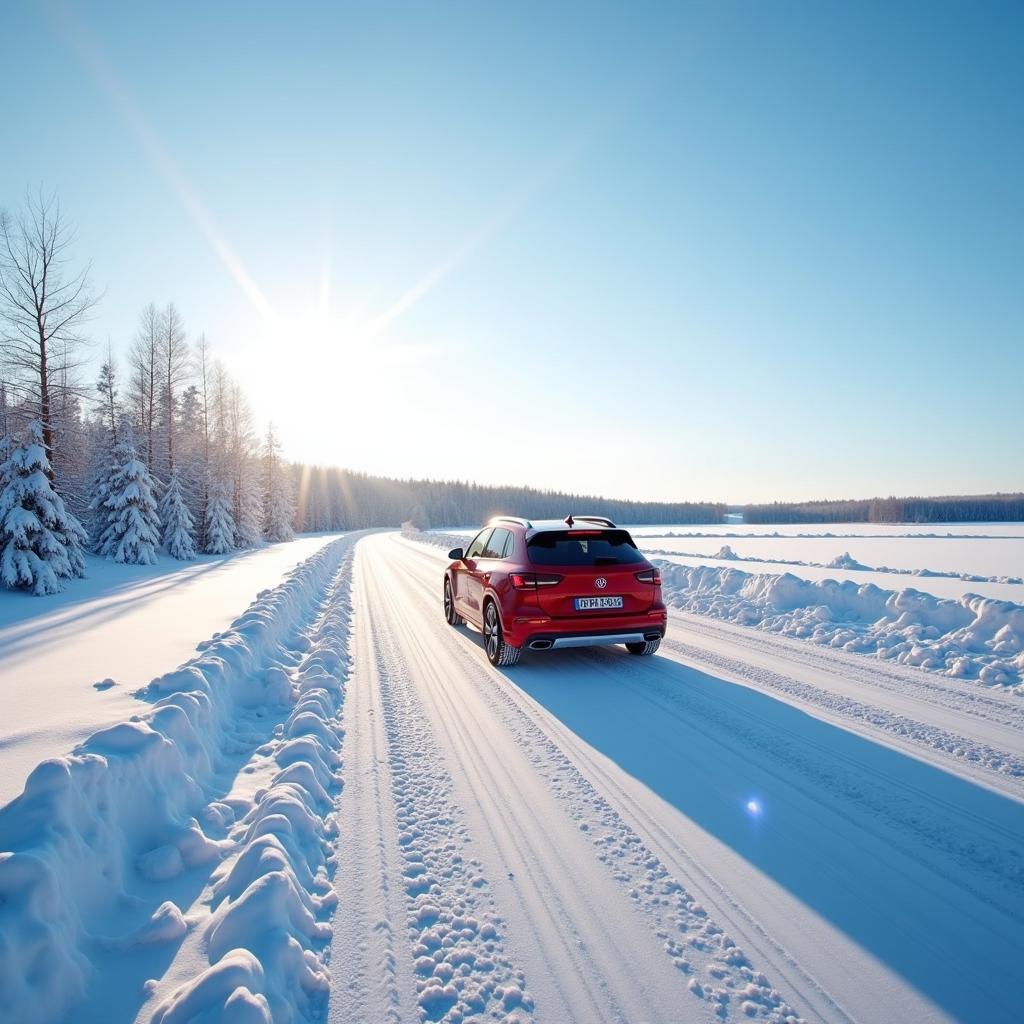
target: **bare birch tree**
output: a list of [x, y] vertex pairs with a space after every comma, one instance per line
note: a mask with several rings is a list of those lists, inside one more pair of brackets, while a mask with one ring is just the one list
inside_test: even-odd
[[210, 401], [212, 362], [210, 351], [210, 347], [205, 334], [201, 334], [197, 342], [193, 356], [195, 369], [199, 384], [201, 399], [203, 438], [203, 456], [205, 465], [209, 465], [210, 455]]
[[144, 436], [145, 460], [147, 467], [152, 467], [154, 454], [154, 435], [157, 405], [160, 392], [161, 361], [160, 352], [163, 329], [163, 315], [152, 302], [141, 311], [139, 326], [130, 350], [129, 361], [131, 368], [131, 387], [130, 402], [138, 428]]
[[175, 467], [174, 432], [180, 391], [189, 377], [190, 357], [183, 320], [173, 302], [168, 304], [162, 312], [160, 341], [159, 345], [162, 381], [162, 424], [166, 449], [166, 465], [168, 480]]
[[[0, 355], [10, 375], [9, 384], [41, 420], [43, 441], [49, 453], [53, 452], [54, 400], [70, 389], [78, 390], [76, 370], [82, 365], [83, 328], [98, 300], [91, 289], [89, 264], [74, 274], [70, 269], [70, 251], [75, 237], [73, 227], [65, 220], [57, 196], [40, 194], [27, 196], [23, 210], [16, 215], [0, 212]], [[54, 466], [46, 468], [50, 479], [54, 477]]]
[[200, 491], [198, 513], [196, 517], [198, 541], [201, 550], [206, 550], [206, 535], [207, 511], [211, 471], [211, 447], [210, 428], [212, 359], [209, 345], [205, 334], [201, 334], [196, 343], [193, 355], [193, 366], [198, 386], [199, 408], [202, 437], [201, 442], [201, 470], [199, 482]]
[[6, 384], [4, 380], [0, 377], [0, 440], [11, 433], [11, 429], [8, 394]]

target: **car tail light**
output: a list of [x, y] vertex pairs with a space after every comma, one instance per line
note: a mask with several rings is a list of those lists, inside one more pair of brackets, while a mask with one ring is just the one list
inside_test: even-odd
[[554, 574], [528, 573], [514, 573], [509, 576], [514, 589], [530, 589], [535, 587], [550, 586], [560, 583], [564, 577]]
[[658, 569], [653, 568], [636, 573], [636, 579], [641, 582], [648, 583], [658, 586], [662, 584], [661, 574]]

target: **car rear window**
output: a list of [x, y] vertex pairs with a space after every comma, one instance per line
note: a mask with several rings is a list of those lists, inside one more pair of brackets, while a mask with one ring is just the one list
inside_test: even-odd
[[625, 530], [606, 530], [602, 531], [588, 531], [584, 534], [567, 531], [547, 531], [536, 534], [528, 540], [528, 553], [531, 563], [539, 565], [578, 566], [589, 566], [639, 563], [646, 560]]

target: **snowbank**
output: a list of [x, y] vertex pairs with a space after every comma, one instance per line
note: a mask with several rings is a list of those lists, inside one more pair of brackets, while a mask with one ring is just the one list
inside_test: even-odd
[[864, 653], [956, 677], [972, 678], [988, 685], [1009, 687], [1024, 695], [1024, 606], [968, 593], [958, 600], [943, 599], [912, 589], [894, 591], [848, 581], [808, 581], [789, 574], [751, 574], [736, 569], [702, 566], [690, 567], [658, 559], [656, 563], [663, 573], [665, 602], [690, 613], [706, 615], [856, 653]]
[[[166, 1024], [191, 1020], [199, 1013], [256, 1021], [305, 1019], [317, 1013], [327, 988], [327, 974], [320, 959], [334, 898], [328, 881], [332, 791], [338, 784], [338, 717], [347, 665], [350, 538], [331, 543], [294, 570], [277, 588], [263, 592], [248, 610], [186, 665], [151, 682], [145, 694], [156, 703], [150, 710], [93, 735], [69, 756], [44, 761], [30, 775], [23, 794], [0, 812], [0, 1018], [30, 1024], [55, 1019], [72, 1008], [98, 979], [89, 953], [96, 948], [126, 950], [153, 943], [179, 941], [192, 925], [171, 901], [149, 908], [135, 893], [193, 868], [213, 867], [212, 913], [201, 927], [210, 967], [155, 1008], [152, 1020]], [[268, 785], [247, 798], [221, 799], [247, 756], [274, 766]], [[145, 919], [124, 931], [127, 912]]]

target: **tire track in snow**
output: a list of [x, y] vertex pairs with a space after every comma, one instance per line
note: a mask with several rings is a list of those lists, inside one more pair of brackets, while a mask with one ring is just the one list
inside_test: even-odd
[[[367, 920], [378, 896], [384, 901], [376, 926], [384, 941], [376, 944], [381, 961], [376, 969], [358, 949], [358, 931], [348, 930], [332, 955], [339, 961], [356, 946], [356, 962], [334, 967], [344, 981], [330, 1013], [332, 1020], [372, 1020], [383, 1005], [389, 1019], [408, 1021], [414, 1004], [422, 1020], [455, 1022], [487, 1016], [513, 1024], [533, 1018], [533, 1003], [523, 972], [516, 967], [506, 948], [500, 917], [479, 860], [467, 855], [472, 842], [464, 817], [454, 802], [452, 781], [421, 700], [405, 666], [403, 654], [375, 603], [383, 599], [381, 590], [368, 587], [368, 570], [361, 565], [359, 576], [361, 615], [357, 668], [362, 708], [380, 721], [353, 723], [353, 730], [371, 729], [377, 741], [362, 746], [361, 770], [386, 774], [387, 784], [363, 785], [358, 815], [383, 820], [383, 846], [376, 869], [355, 871], [350, 879], [345, 851], [338, 881], [344, 909], [350, 884], [372, 876], [375, 893], [352, 895], [358, 920]], [[384, 1000], [357, 977], [366, 970], [384, 974]], [[402, 913], [404, 936], [394, 934], [396, 914]], [[364, 830], [352, 840], [364, 844], [371, 840]], [[364, 758], [372, 751], [373, 764]], [[400, 888], [398, 901], [391, 895]]]
[[[542, 952], [544, 963], [559, 963], [559, 971], [548, 979], [548, 1011], [559, 1021], [660, 1021], [670, 1000], [657, 1001], [645, 986], [632, 985], [625, 991], [617, 976], [636, 950], [624, 936], [621, 921], [609, 922], [615, 911], [615, 892], [594, 899], [593, 881], [563, 849], [566, 836], [558, 834], [557, 819], [543, 807], [548, 790], [538, 791], [522, 773], [530, 766], [525, 759], [521, 769], [514, 767], [519, 750], [494, 728], [495, 722], [466, 711], [464, 689], [454, 686], [425, 652], [416, 647], [407, 653], [430, 692], [432, 706], [442, 709], [438, 724], [466, 779], [471, 780], [471, 798], [479, 813], [480, 827], [490, 846], [489, 858], [508, 879], [503, 905], [528, 904], [528, 913], [518, 926], [529, 935], [530, 946]], [[437, 628], [435, 615], [427, 623], [421, 616], [409, 623], [411, 633], [424, 636]], [[520, 789], [530, 796], [515, 798]], [[403, 609], [403, 621], [408, 621], [407, 609]], [[477, 671], [480, 664], [467, 662]]]
[[[369, 629], [355, 628], [353, 650], [354, 676], [345, 705], [345, 747], [347, 785], [339, 801], [339, 868], [334, 880], [341, 910], [336, 919], [331, 955], [334, 986], [327, 1017], [331, 1022], [374, 1021], [401, 1023], [405, 1001], [412, 1001], [414, 989], [410, 964], [401, 964], [394, 950], [403, 938], [395, 935], [391, 922], [404, 916], [404, 894], [393, 879], [401, 874], [392, 863], [391, 851], [397, 850], [397, 825], [391, 808], [391, 773], [377, 695], [375, 644]], [[357, 562], [354, 578], [358, 604], [357, 623], [369, 612], [360, 582], [361, 570]], [[369, 685], [365, 676], [373, 669]]]
[[[729, 935], [669, 871], [564, 752], [508, 692], [506, 677], [480, 661], [480, 651], [465, 644], [458, 633], [450, 632], [447, 644], [482, 698], [509, 733], [578, 829], [592, 845], [596, 858], [643, 916], [674, 967], [685, 977], [688, 989], [719, 1019], [733, 1019], [738, 1012], [747, 1017], [788, 1023], [800, 1020], [797, 1013]], [[420, 607], [435, 605], [440, 600], [430, 582], [421, 574], [409, 578], [420, 594]], [[426, 555], [430, 574], [437, 574], [437, 560]], [[630, 1006], [626, 1020], [641, 1019], [641, 1012]], [[650, 1020], [665, 1020], [666, 1007], [661, 1006]], [[832, 1005], [833, 1018], [843, 1015]]]

